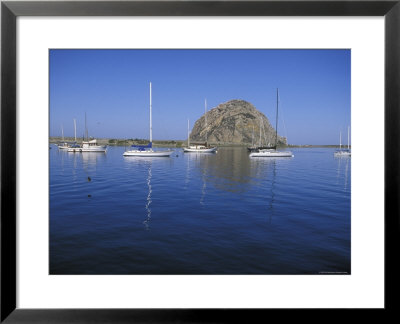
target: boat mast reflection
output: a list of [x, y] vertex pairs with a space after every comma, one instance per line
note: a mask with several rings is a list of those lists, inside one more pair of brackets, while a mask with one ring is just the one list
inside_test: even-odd
[[347, 190], [348, 176], [349, 164], [351, 159], [348, 158], [346, 161], [345, 174], [345, 183], [344, 188], [345, 192]]
[[342, 175], [341, 168], [342, 160], [346, 161], [345, 162], [345, 166], [343, 172], [344, 179], [343, 190], [345, 191], [349, 190], [348, 189], [349, 169], [351, 161], [351, 160], [350, 156], [342, 156], [338, 157], [334, 157], [338, 160], [337, 175], [337, 184], [339, 184]]
[[157, 168], [160, 164], [163, 165], [167, 164], [171, 165], [173, 163], [173, 159], [161, 159], [157, 157], [137, 157], [133, 156], [128, 159], [124, 159], [124, 163], [129, 169], [134, 171], [142, 180], [142, 174], [146, 172], [147, 174], [145, 181], [145, 187], [147, 187], [147, 194], [144, 207], [145, 207], [145, 218], [142, 222], [146, 230], [150, 230], [150, 224], [152, 217], [152, 210], [151, 205], [154, 209], [152, 197], [153, 196], [152, 179], [152, 174], [155, 169], [157, 172]]
[[[189, 181], [190, 183], [190, 160], [191, 160], [189, 156], [186, 160], [186, 173], [184, 185], [184, 189], [185, 191], [188, 187]], [[187, 154], [186, 156], [188, 156]]]
[[201, 174], [201, 178], [202, 184], [200, 202], [201, 205], [204, 205], [204, 201], [206, 193], [207, 183], [208, 175], [209, 177], [208, 171], [210, 159], [215, 159], [216, 153], [200, 153], [193, 152], [185, 155], [187, 167], [185, 181], [185, 190], [190, 180], [190, 166], [193, 162], [198, 169], [199, 167]]
[[150, 229], [149, 222], [150, 224], [151, 214], [151, 210], [150, 205], [152, 202], [151, 196], [152, 192], [151, 180], [152, 176], [151, 161], [149, 162], [148, 173], [147, 181], [148, 193], [145, 207], [147, 212], [147, 216], [143, 223], [145, 226], [146, 230], [148, 230]]
[[203, 205], [204, 205], [204, 199], [206, 191], [206, 169], [204, 169], [202, 175], [202, 180], [203, 184], [202, 188], [202, 192], [200, 200], [200, 204]]
[[[277, 164], [281, 159], [283, 164], [285, 161], [289, 161], [285, 158], [279, 157], [269, 157], [271, 158], [266, 158], [252, 159], [251, 162], [257, 179], [261, 179], [269, 184], [269, 196], [265, 196], [268, 201], [266, 208], [268, 212], [268, 218], [271, 225], [272, 219], [275, 215], [276, 195], [276, 188], [277, 168]], [[263, 185], [262, 183], [259, 185]], [[268, 187], [266, 191], [267, 193]]]
[[272, 172], [271, 190], [270, 191], [271, 195], [270, 199], [269, 208], [268, 208], [270, 212], [269, 215], [269, 222], [271, 225], [272, 219], [273, 214], [274, 216], [274, 211], [275, 195], [275, 191], [276, 173], [276, 161], [274, 157], [271, 163], [273, 167]]

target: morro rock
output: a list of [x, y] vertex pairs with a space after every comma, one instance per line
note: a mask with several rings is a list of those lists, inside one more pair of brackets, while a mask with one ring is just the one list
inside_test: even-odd
[[[275, 130], [270, 123], [267, 117], [259, 111], [249, 102], [242, 100], [232, 100], [221, 104], [207, 112], [207, 129], [205, 126], [205, 115], [199, 118], [194, 125], [190, 137], [190, 141], [195, 142], [203, 142], [207, 139], [208, 143], [225, 144], [240, 144], [251, 145], [251, 144], [263, 146], [275, 145]], [[278, 145], [287, 145], [287, 139], [278, 135]], [[261, 144], [260, 141], [260, 132], [261, 134]]]

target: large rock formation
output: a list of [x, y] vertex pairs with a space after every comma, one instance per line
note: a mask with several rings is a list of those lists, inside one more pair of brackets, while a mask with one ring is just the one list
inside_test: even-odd
[[[259, 111], [249, 102], [242, 100], [232, 100], [221, 104], [207, 112], [207, 128], [205, 128], [205, 114], [196, 121], [190, 135], [191, 142], [204, 142], [207, 134], [207, 139], [209, 143], [226, 144], [240, 144], [251, 145], [253, 140], [255, 145], [259, 145], [260, 137], [260, 128], [261, 130], [261, 146], [269, 146], [275, 144], [275, 130], [271, 125], [267, 117]], [[278, 145], [287, 145], [287, 139], [278, 135]], [[253, 128], [254, 130], [254, 141], [253, 138]]]

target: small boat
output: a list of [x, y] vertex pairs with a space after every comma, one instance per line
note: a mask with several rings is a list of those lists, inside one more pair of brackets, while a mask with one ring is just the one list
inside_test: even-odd
[[[264, 126], [261, 126], [262, 121], [260, 118], [260, 135], [259, 146], [257, 146], [254, 144], [254, 140], [252, 140], [252, 145], [251, 147], [247, 147], [247, 150], [250, 152], [258, 152], [261, 150], [268, 150], [275, 149], [275, 147], [270, 145], [270, 143], [268, 143], [268, 146], [261, 146], [261, 128]], [[254, 125], [253, 127], [253, 139], [254, 137]]]
[[211, 147], [207, 146], [207, 143], [203, 144], [199, 144], [191, 145], [187, 147], [183, 148], [184, 152], [189, 152], [206, 153], [216, 153], [217, 149], [217, 147]]
[[259, 149], [256, 151], [252, 152], [248, 155], [251, 157], [294, 157], [294, 155], [289, 151], [279, 151], [275, 148], [277, 148], [278, 130], [278, 111], [279, 93], [277, 88], [277, 100], [276, 121], [276, 128], [275, 145], [273, 148]]
[[62, 129], [62, 139], [63, 141], [58, 144], [57, 145], [59, 149], [64, 149], [68, 150], [70, 148], [74, 148], [81, 147], [77, 144], [76, 135], [76, 121], [74, 118], [74, 136], [75, 134], [74, 142], [68, 142], [64, 141], [63, 126]]
[[[68, 152], [78, 153], [87, 152], [92, 152], [105, 153], [107, 149], [107, 145], [98, 145], [97, 143], [97, 139], [90, 139], [89, 141], [88, 134], [86, 123], [86, 113], [85, 115], [85, 122], [86, 142], [84, 139], [81, 146], [75, 143], [68, 148]], [[76, 139], [76, 126], [75, 121], [74, 119], [75, 131], [75, 141]]]
[[207, 144], [207, 116], [206, 118], [207, 110], [207, 102], [205, 99], [205, 129], [206, 133], [205, 137], [205, 143], [198, 144], [200, 143], [190, 145], [189, 121], [189, 118], [188, 120], [188, 146], [183, 148], [183, 151], [187, 153], [191, 152], [200, 153], [216, 153], [217, 149], [217, 147], [212, 147]]
[[70, 147], [71, 147], [72, 143], [67, 142], [64, 140], [63, 125], [61, 125], [62, 141], [58, 143], [57, 144], [57, 145], [60, 150], [67, 149]]
[[[252, 140], [252, 144], [249, 148], [248, 146], [247, 149], [249, 152], [257, 152], [260, 150], [270, 149], [274, 149], [276, 147], [272, 147], [269, 142], [268, 145], [269, 146], [262, 146], [262, 143], [261, 130], [265, 128], [263, 128], [262, 120], [260, 117], [260, 129], [259, 142], [259, 146], [255, 145], [254, 140], [254, 127], [253, 125]], [[265, 137], [265, 132], [264, 135]]]
[[74, 143], [66, 142], [63, 141], [58, 143], [57, 144], [58, 149], [63, 150], [69, 149], [73, 144]]
[[335, 151], [334, 154], [335, 157], [350, 157], [351, 155], [349, 136], [350, 133], [349, 132], [350, 127], [348, 127], [348, 144], [347, 149], [342, 149], [341, 146], [341, 131], [340, 134], [340, 145], [339, 150]]
[[81, 146], [80, 146], [76, 144], [68, 148], [68, 152], [75, 152], [73, 153], [80, 152], [78, 153], [85, 152], [94, 152], [105, 153], [107, 149], [107, 145], [98, 145], [97, 143], [97, 139], [93, 139], [91, 140], [83, 141]]
[[[149, 146], [149, 150], [145, 149], [144, 150], [144, 146], [136, 146], [136, 149], [127, 151], [123, 153], [123, 156], [148, 157], [170, 157], [173, 152], [174, 151], [170, 151], [164, 150], [156, 151], [152, 150], [151, 146]], [[135, 147], [134, 145], [131, 147]]]
[[150, 81], [150, 140], [148, 144], [146, 145], [132, 145], [133, 150], [125, 151], [123, 154], [123, 156], [148, 157], [170, 157], [171, 155], [174, 151], [172, 150], [164, 150], [154, 151], [152, 148], [152, 85]]
[[261, 149], [257, 151], [259, 152], [254, 152], [250, 153], [249, 157], [294, 157], [294, 155], [289, 151], [279, 151], [275, 149]]
[[254, 147], [247, 147], [247, 150], [250, 152], [259, 152], [261, 150], [271, 150], [275, 149], [274, 147], [270, 146], [258, 146]]

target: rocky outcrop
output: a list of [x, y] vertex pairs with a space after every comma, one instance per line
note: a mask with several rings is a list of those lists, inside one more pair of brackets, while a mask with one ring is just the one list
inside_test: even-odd
[[[255, 145], [259, 145], [260, 137], [260, 129], [261, 131], [261, 146], [275, 145], [275, 130], [270, 123], [267, 117], [259, 111], [249, 102], [242, 100], [232, 100], [221, 104], [207, 112], [207, 128], [205, 128], [205, 114], [196, 121], [190, 135], [191, 142], [203, 142], [207, 139], [209, 143], [224, 144], [240, 144], [251, 145], [253, 140]], [[278, 145], [287, 145], [287, 139], [278, 135]]]

